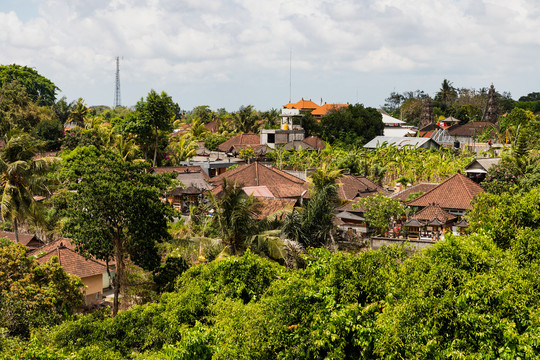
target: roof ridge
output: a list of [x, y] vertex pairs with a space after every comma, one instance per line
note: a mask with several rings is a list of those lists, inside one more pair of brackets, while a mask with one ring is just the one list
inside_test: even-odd
[[451, 179], [458, 175], [460, 173], [456, 173], [456, 174], [448, 178], [442, 182], [437, 186], [429, 190], [417, 198], [408, 202], [407, 203], [407, 204], [418, 201], [423, 198], [440, 187]]
[[263, 164], [261, 164], [265, 167], [270, 171], [272, 171], [277, 174], [286, 179], [290, 181], [292, 181], [299, 184], [304, 184], [306, 181], [303, 180], [294, 176], [294, 175], [289, 174], [282, 170], [276, 168], [272, 166], [268, 166]]

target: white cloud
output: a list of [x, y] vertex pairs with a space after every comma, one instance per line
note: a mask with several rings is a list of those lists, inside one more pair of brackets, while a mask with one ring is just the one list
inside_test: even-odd
[[[154, 0], [150, 1], [112, 0], [87, 1], [49, 0], [36, 3], [38, 16], [21, 13], [20, 9], [0, 12], [0, 64], [17, 63], [34, 67], [61, 87], [68, 98], [84, 97], [88, 104], [111, 103], [116, 55], [124, 56], [121, 68], [123, 102], [133, 104], [153, 87], [160, 86], [181, 94], [188, 107], [204, 103], [211, 105], [231, 100], [230, 108], [260, 100], [252, 89], [264, 88], [265, 99], [255, 105], [262, 108], [277, 107], [287, 98], [289, 53], [292, 48], [295, 93], [317, 91], [333, 94], [336, 99], [355, 100], [356, 94], [350, 94], [351, 88], [372, 86], [365, 79], [387, 85], [376, 92], [367, 90], [361, 102], [378, 106], [395, 86], [404, 90], [436, 88], [446, 76], [458, 86], [462, 83], [478, 87], [487, 86], [494, 78], [512, 86], [511, 91], [516, 95], [539, 90], [531, 88], [530, 78], [540, 77], [535, 60], [538, 56], [540, 4], [533, 0], [457, 0], [451, 1], [433, 0], [333, 0], [226, 0]], [[521, 81], [517, 75], [522, 71], [527, 71], [527, 81]], [[225, 91], [236, 93], [233, 100]]]

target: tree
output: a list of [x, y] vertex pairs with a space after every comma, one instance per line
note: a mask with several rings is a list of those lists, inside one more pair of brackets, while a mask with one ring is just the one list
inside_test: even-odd
[[3, 136], [12, 129], [18, 129], [24, 131], [29, 132], [38, 124], [41, 119], [47, 119], [52, 116], [48, 113], [48, 109], [37, 106], [31, 99], [25, 89], [18, 81], [14, 81], [5, 83], [0, 86], [0, 136]]
[[457, 97], [457, 92], [452, 83], [448, 79], [444, 79], [441, 85], [441, 89], [437, 93], [434, 100], [440, 104], [445, 113], [449, 107], [452, 103]]
[[26, 92], [32, 97], [34, 102], [41, 106], [51, 106], [54, 104], [56, 97], [56, 91], [60, 89], [52, 82], [38, 73], [35, 69], [29, 67], [13, 64], [11, 65], [0, 65], [0, 85], [16, 81], [18, 82], [26, 88]]
[[405, 207], [401, 201], [391, 198], [380, 193], [374, 195], [366, 198], [359, 199], [357, 203], [354, 207], [364, 209], [364, 216], [368, 225], [376, 229], [378, 234], [379, 235], [384, 236], [389, 229], [392, 222], [396, 221], [405, 214]]
[[10, 134], [4, 147], [0, 153], [0, 213], [4, 221], [8, 220], [12, 221], [16, 242], [19, 242], [18, 232], [19, 225], [30, 215], [32, 208], [36, 205], [32, 195], [46, 194], [47, 190], [41, 176], [56, 159], [51, 157], [45, 157], [35, 160], [32, 158], [36, 152], [36, 146], [35, 141], [27, 134]]
[[75, 307], [83, 304], [83, 296], [80, 290], [84, 285], [79, 278], [67, 275], [56, 259], [41, 265], [32, 257], [27, 256], [25, 247], [20, 244], [15, 244], [4, 238], [0, 238], [0, 328], [6, 328], [10, 334], [27, 337], [30, 335], [30, 330], [57, 324], [75, 312]]
[[219, 199], [211, 194], [210, 199], [212, 206], [214, 207], [215, 221], [221, 237], [224, 242], [230, 249], [233, 255], [244, 247], [249, 236], [255, 233], [256, 216], [260, 211], [260, 203], [252, 196], [248, 196], [243, 190], [241, 185], [229, 182], [225, 179], [223, 185], [223, 193]]
[[162, 91], [159, 95], [153, 88], [148, 94], [145, 100], [141, 98], [137, 103], [135, 107], [137, 121], [141, 122], [141, 129], [148, 129], [143, 133], [138, 135], [145, 135], [154, 139], [154, 145], [153, 166], [157, 166], [157, 156], [159, 135], [159, 131], [167, 132], [172, 130], [174, 121], [176, 116], [179, 116], [179, 107], [166, 92]]
[[233, 120], [237, 131], [243, 133], [254, 132], [258, 132], [259, 126], [258, 122], [260, 119], [259, 113], [258, 113], [251, 104], [246, 106], [241, 106], [237, 112], [233, 114]]
[[354, 144], [363, 145], [375, 137], [383, 134], [384, 125], [382, 121], [382, 115], [375, 109], [370, 107], [366, 108], [361, 104], [357, 104], [331, 111], [321, 119], [322, 137], [331, 143], [340, 142], [347, 144]]
[[114, 259], [116, 263], [116, 275], [114, 279], [114, 291], [113, 316], [118, 312], [119, 296], [122, 287], [125, 282], [125, 269], [127, 258], [144, 269], [151, 270], [160, 264], [160, 259], [157, 252], [156, 243], [168, 238], [167, 223], [172, 211], [160, 198], [166, 184], [163, 178], [147, 174], [145, 164], [134, 164], [124, 161], [117, 155], [109, 151], [105, 151], [97, 156], [86, 156], [77, 158], [64, 165], [70, 168], [64, 171], [71, 182], [71, 189], [76, 190], [68, 196], [64, 213], [68, 218], [65, 227], [65, 232], [83, 253], [91, 254], [97, 258], [107, 261]]
[[336, 207], [339, 201], [337, 190], [336, 180], [341, 174], [341, 170], [336, 170], [331, 168], [329, 163], [325, 163], [310, 176], [310, 199], [303, 206], [301, 212], [297, 210], [293, 210], [284, 221], [283, 228], [284, 234], [291, 239], [300, 243], [305, 246], [322, 246], [330, 242], [333, 238], [332, 232], [334, 228], [333, 221]]
[[88, 116], [90, 110], [89, 109], [84, 102], [83, 98], [79, 98], [76, 103], [72, 106], [69, 117], [68, 116], [68, 121], [76, 124], [81, 127], [84, 125], [86, 116]]

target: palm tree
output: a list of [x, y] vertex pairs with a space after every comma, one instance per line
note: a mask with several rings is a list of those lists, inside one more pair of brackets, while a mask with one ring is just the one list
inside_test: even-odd
[[32, 214], [35, 203], [32, 195], [46, 192], [47, 190], [40, 176], [57, 158], [49, 157], [45, 157], [35, 160], [31, 159], [35, 153], [32, 149], [36, 146], [32, 138], [26, 134], [9, 134], [7, 140], [6, 144], [0, 155], [0, 213], [3, 220], [12, 220], [16, 242], [19, 242], [18, 232], [20, 223], [24, 222], [26, 218]]
[[175, 141], [171, 141], [168, 148], [171, 152], [171, 156], [173, 161], [176, 166], [181, 162], [186, 160], [194, 156], [198, 147], [197, 141], [190, 139], [188, 135], [182, 135]]
[[225, 180], [223, 184], [223, 194], [219, 199], [211, 194], [210, 199], [215, 211], [215, 222], [222, 239], [234, 255], [244, 247], [249, 236], [256, 228], [256, 217], [259, 212], [260, 204], [253, 196], [249, 196], [243, 191], [242, 186], [235, 183], [232, 184]]
[[123, 162], [134, 160], [139, 150], [139, 148], [135, 143], [134, 139], [129, 139], [123, 135], [119, 134], [115, 136], [115, 140], [114, 145], [111, 150], [116, 153], [121, 157]]
[[237, 130], [242, 133], [257, 132], [259, 127], [258, 121], [260, 118], [258, 113], [251, 104], [247, 106], [241, 106], [237, 112], [233, 114], [234, 123]]
[[73, 122], [79, 126], [83, 126], [85, 122], [85, 117], [89, 114], [89, 110], [86, 106], [83, 99], [79, 98], [75, 104], [73, 106], [69, 116], [68, 119], [69, 122]]

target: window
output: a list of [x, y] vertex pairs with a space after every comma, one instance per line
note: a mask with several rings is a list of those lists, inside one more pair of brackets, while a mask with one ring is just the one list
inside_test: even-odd
[[267, 143], [271, 143], [271, 144], [275, 143], [275, 134], [273, 133], [268, 133], [267, 136]]

